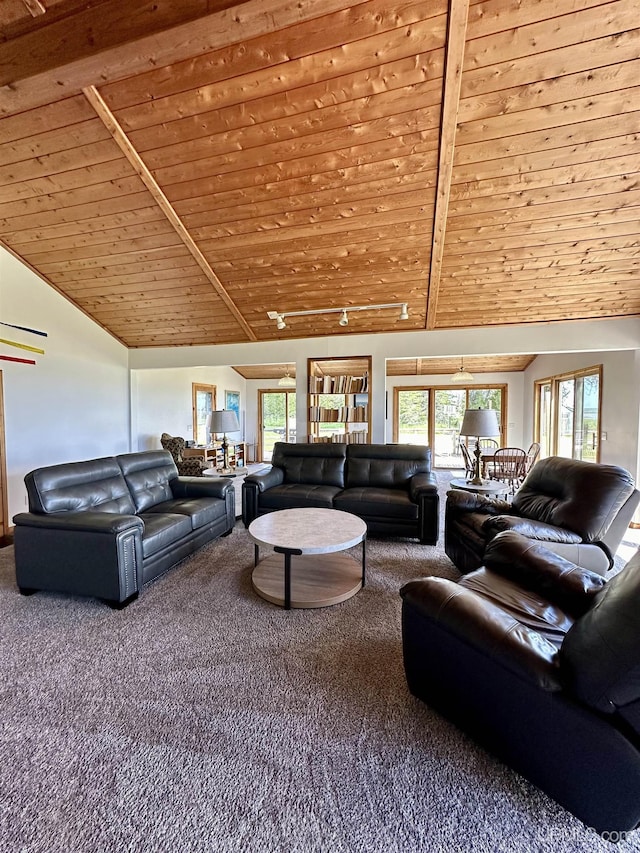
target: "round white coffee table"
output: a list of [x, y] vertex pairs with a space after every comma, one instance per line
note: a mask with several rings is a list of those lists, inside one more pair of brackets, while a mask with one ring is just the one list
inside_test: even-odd
[[[248, 532], [255, 544], [255, 566], [252, 578], [254, 590], [263, 598], [286, 609], [323, 607], [339, 603], [356, 594], [365, 584], [366, 562], [366, 524], [355, 515], [338, 510], [319, 508], [301, 508], [275, 511], [259, 517], [249, 525]], [[337, 553], [362, 543], [362, 561], [360, 565], [351, 555]], [[273, 548], [275, 553], [259, 560], [259, 545]]]

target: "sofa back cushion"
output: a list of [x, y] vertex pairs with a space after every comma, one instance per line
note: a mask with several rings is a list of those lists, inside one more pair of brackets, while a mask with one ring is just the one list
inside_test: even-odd
[[640, 621], [638, 617], [640, 597], [640, 551], [638, 551], [621, 572], [607, 582], [603, 591], [596, 595], [594, 604], [584, 616], [577, 620], [566, 636], [560, 651], [560, 657], [563, 680], [572, 693], [588, 705], [602, 712], [614, 712], [617, 708], [640, 700]]
[[431, 450], [427, 446], [395, 444], [347, 444], [346, 488], [370, 487], [377, 488], [391, 488], [408, 490], [411, 478], [416, 474], [422, 472], [427, 473], [431, 472]]
[[178, 477], [177, 469], [171, 455], [168, 451], [162, 450], [119, 455], [116, 458], [132, 497], [136, 512], [142, 512], [157, 504], [173, 498], [170, 481]]
[[617, 514], [634, 491], [634, 482], [629, 472], [618, 466], [597, 464], [558, 457], [549, 457], [536, 463], [513, 499], [513, 508], [518, 515], [534, 519], [575, 532], [586, 542], [596, 542], [602, 539]]
[[83, 511], [87, 510], [128, 514], [135, 514], [135, 508], [128, 488], [117, 461], [112, 457], [108, 457], [80, 462], [67, 463], [36, 469], [25, 476], [30, 511], [37, 513], [57, 513]]
[[324, 485], [344, 488], [344, 474], [346, 451], [346, 445], [341, 443], [301, 443], [291, 444], [283, 442], [275, 442], [272, 458], [273, 466], [280, 468], [284, 471], [284, 483], [291, 483], [311, 485]]

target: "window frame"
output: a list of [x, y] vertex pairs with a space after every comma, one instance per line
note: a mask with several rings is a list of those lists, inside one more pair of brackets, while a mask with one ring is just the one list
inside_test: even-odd
[[[558, 455], [558, 442], [559, 390], [561, 382], [598, 375], [598, 405], [597, 409], [598, 427], [597, 432], [598, 436], [595, 463], [599, 463], [601, 456], [602, 408], [603, 386], [603, 367], [602, 363], [534, 380], [534, 408], [533, 439], [542, 445], [540, 423], [541, 412], [540, 399], [541, 389], [545, 386], [550, 386], [550, 420], [549, 455]], [[575, 447], [575, 439], [572, 443], [572, 448]], [[576, 459], [574, 455], [570, 457], [561, 457]], [[574, 424], [574, 440], [575, 438], [575, 422]]]

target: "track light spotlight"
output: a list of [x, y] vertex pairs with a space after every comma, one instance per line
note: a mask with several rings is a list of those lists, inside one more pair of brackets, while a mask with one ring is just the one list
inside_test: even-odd
[[407, 303], [403, 303], [401, 307], [401, 309], [399, 317], [400, 320], [409, 320], [408, 307]]
[[343, 308], [342, 313], [339, 321], [339, 325], [344, 327], [348, 325], [349, 320], [348, 319], [347, 310]]
[[277, 329], [280, 330], [286, 328], [286, 324], [284, 319], [282, 315], [277, 315]]

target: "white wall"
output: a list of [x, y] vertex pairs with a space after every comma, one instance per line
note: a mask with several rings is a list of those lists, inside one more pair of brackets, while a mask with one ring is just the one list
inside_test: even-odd
[[[216, 405], [219, 410], [225, 407], [225, 391], [236, 391], [240, 393], [241, 426], [246, 403], [245, 380], [233, 368], [224, 366], [131, 371], [132, 423], [132, 448], [139, 451], [161, 448], [160, 437], [163, 432], [181, 436], [188, 440], [193, 439], [192, 419], [192, 383], [216, 386]], [[236, 433], [229, 433], [228, 438], [232, 440], [243, 439], [243, 431]]]
[[[23, 479], [26, 473], [36, 467], [121, 453], [129, 451], [129, 393], [127, 349], [0, 247], [0, 321], [48, 332], [47, 338], [0, 326], [0, 337], [44, 349], [45, 355], [34, 355], [36, 366], [0, 361], [3, 380], [9, 524], [13, 515], [25, 509], [26, 495]], [[2, 344], [0, 354], [30, 358], [30, 353]]]
[[[610, 351], [636, 351], [640, 346], [640, 318], [631, 317], [617, 320], [581, 321], [533, 324], [517, 327], [497, 327], [456, 330], [405, 332], [372, 335], [342, 334], [324, 338], [275, 340], [270, 342], [194, 347], [137, 349], [130, 352], [130, 363], [133, 368], [165, 368], [227, 365], [288, 363], [296, 366], [297, 390], [297, 436], [306, 435], [306, 381], [307, 358], [372, 355], [371, 397], [372, 403], [372, 440], [379, 443], [390, 439], [385, 420], [384, 395], [386, 386], [385, 363], [387, 358], [484, 355], [489, 354], [559, 354]], [[520, 429], [525, 445], [531, 433], [526, 431], [531, 419], [527, 414], [519, 416], [516, 384], [509, 400], [509, 433], [515, 444]], [[523, 384], [522, 399], [530, 396], [532, 390]], [[255, 399], [258, 394], [251, 385], [248, 390], [249, 397]], [[256, 421], [247, 420], [249, 432]], [[274, 382], [268, 382], [265, 387], [273, 387]], [[255, 403], [249, 402], [249, 412]]]

